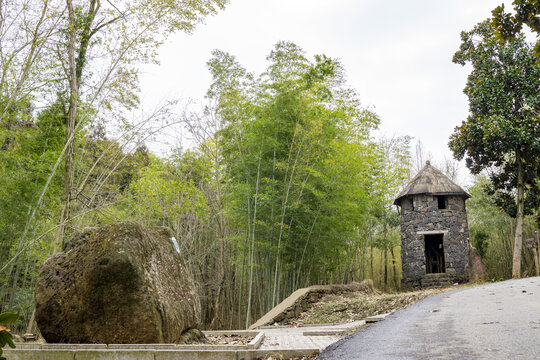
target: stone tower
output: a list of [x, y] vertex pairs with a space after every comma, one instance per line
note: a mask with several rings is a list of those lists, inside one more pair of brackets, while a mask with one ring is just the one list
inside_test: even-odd
[[425, 166], [400, 193], [393, 203], [401, 207], [401, 245], [402, 267], [402, 288], [411, 289], [435, 287], [450, 283], [467, 281], [466, 272], [468, 266], [469, 236], [465, 204], [465, 200], [470, 197], [463, 189], [434, 167], [428, 161]]

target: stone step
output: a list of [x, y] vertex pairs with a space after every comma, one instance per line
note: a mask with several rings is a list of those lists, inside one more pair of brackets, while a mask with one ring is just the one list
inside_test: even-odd
[[425, 289], [430, 288], [438, 288], [450, 286], [452, 283], [450, 276], [447, 274], [428, 274], [423, 278], [421, 280], [421, 287]]

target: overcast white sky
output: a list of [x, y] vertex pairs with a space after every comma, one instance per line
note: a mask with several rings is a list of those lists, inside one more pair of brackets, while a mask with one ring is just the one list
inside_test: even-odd
[[[202, 101], [211, 79], [205, 65], [213, 49], [220, 49], [235, 55], [240, 63], [251, 72], [259, 73], [267, 66], [265, 58], [275, 43], [281, 40], [293, 41], [307, 52], [308, 57], [322, 53], [341, 60], [345, 67], [349, 84], [358, 90], [364, 106], [372, 107], [381, 119], [380, 131], [388, 136], [397, 135], [409, 135], [422, 142], [427, 150], [438, 160], [452, 156], [447, 146], [449, 136], [467, 115], [467, 99], [462, 92], [469, 70], [451, 62], [452, 56], [460, 45], [460, 31], [471, 29], [474, 25], [490, 16], [492, 11], [503, 0], [290, 0], [231, 0], [226, 9], [215, 16], [207, 18], [192, 35], [176, 34], [159, 51], [160, 66], [146, 67], [141, 79], [142, 97], [144, 106], [151, 106], [165, 98], [192, 99]], [[504, 1], [509, 10], [511, 1]]]

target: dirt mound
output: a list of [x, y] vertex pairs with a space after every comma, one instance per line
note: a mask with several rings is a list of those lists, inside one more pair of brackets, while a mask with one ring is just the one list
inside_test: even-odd
[[170, 232], [167, 228], [148, 228], [132, 222], [121, 222], [98, 228], [89, 228], [77, 233], [64, 243], [63, 251], [46, 260], [40, 270], [35, 291], [36, 321], [45, 340], [51, 343], [173, 343], [179, 341], [184, 331], [199, 327], [201, 315], [200, 303], [194, 283], [172, 242]]
[[277, 323], [281, 325], [285, 325], [290, 323], [320, 300], [323, 296], [331, 294], [335, 295], [354, 292], [371, 293], [375, 291], [371, 280], [365, 280], [360, 283], [343, 284], [333, 285], [317, 285], [306, 288], [298, 289], [288, 297], [249, 327], [249, 329], [254, 329], [266, 325]]
[[408, 306], [422, 299], [440, 291], [432, 289], [405, 293], [389, 294], [377, 292], [368, 293], [364, 292], [356, 292], [337, 295], [330, 294], [323, 297], [309, 309], [290, 321], [291, 325], [339, 323], [344, 323], [361, 320], [371, 316], [388, 313]]

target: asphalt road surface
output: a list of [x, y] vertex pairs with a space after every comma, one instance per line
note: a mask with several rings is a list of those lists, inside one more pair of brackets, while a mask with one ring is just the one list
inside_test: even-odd
[[521, 359], [540, 360], [540, 277], [506, 281], [457, 290], [432, 296], [388, 316], [382, 321], [359, 331], [331, 345], [320, 354], [319, 360], [336, 359], [367, 359], [371, 360], [420, 359], [499, 359], [512, 360]]

